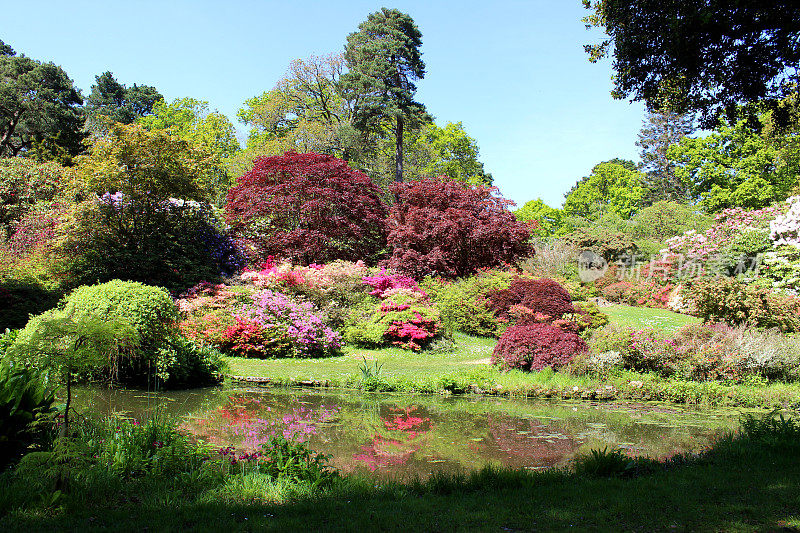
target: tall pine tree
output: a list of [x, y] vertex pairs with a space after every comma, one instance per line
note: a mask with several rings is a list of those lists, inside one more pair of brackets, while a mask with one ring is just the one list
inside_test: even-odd
[[393, 120], [395, 139], [395, 181], [403, 182], [403, 132], [407, 121], [412, 126], [427, 117], [424, 105], [414, 100], [416, 86], [414, 82], [424, 77], [425, 65], [421, 58], [421, 33], [410, 16], [395, 9], [383, 8], [368, 16], [367, 20], [361, 23], [358, 30], [348, 36], [344, 54], [348, 69], [342, 80], [346, 89], [358, 95], [355, 123], [356, 127], [363, 131], [379, 129], [385, 120]]
[[639, 134], [637, 144], [641, 149], [641, 169], [644, 173], [645, 198], [644, 203], [648, 205], [661, 200], [684, 202], [690, 199], [689, 184], [682, 182], [674, 173], [675, 163], [666, 156], [668, 148], [693, 132], [694, 128], [692, 117], [669, 112], [657, 112], [649, 114]]

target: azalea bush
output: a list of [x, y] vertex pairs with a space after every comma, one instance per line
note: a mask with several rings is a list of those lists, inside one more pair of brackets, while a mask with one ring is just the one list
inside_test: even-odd
[[709, 322], [720, 322], [732, 325], [745, 325], [766, 328], [775, 328], [788, 333], [800, 332], [800, 297], [774, 292], [769, 288], [750, 283], [740, 282], [730, 278], [701, 278], [691, 282], [687, 290], [687, 297], [692, 301], [698, 312], [698, 316]]
[[345, 339], [349, 342], [358, 345], [376, 347], [389, 344], [412, 350], [419, 350], [426, 347], [444, 333], [439, 310], [431, 301], [429, 297], [412, 278], [382, 269], [377, 275], [362, 277], [363, 284], [368, 288], [370, 297], [352, 311], [344, 331]]
[[351, 168], [346, 162], [332, 156], [311, 153], [303, 154], [289, 152], [281, 156], [257, 158], [252, 169], [237, 179], [237, 184], [229, 191], [225, 210], [228, 222], [238, 237], [248, 244], [257, 257], [279, 256], [302, 264], [323, 263], [338, 259], [376, 261], [384, 251], [386, 244], [386, 206], [381, 199], [378, 187], [364, 174]]
[[474, 187], [452, 180], [440, 178], [430, 178], [424, 180], [392, 185], [395, 201], [390, 210], [388, 224], [388, 245], [392, 253], [386, 265], [401, 273], [420, 279], [428, 274], [451, 278], [473, 274], [481, 268], [497, 267], [529, 255], [531, 251], [529, 230], [525, 224], [517, 220], [507, 207], [510, 202], [499, 196], [495, 188], [479, 186]]
[[775, 330], [763, 330], [741, 327], [732, 327], [722, 324], [697, 324], [683, 327], [674, 334], [668, 336], [660, 329], [607, 326], [597, 331], [589, 341], [590, 351], [577, 358], [571, 366], [571, 370], [580, 373], [586, 372], [604, 374], [617, 370], [631, 370], [639, 372], [653, 372], [665, 377], [676, 377], [689, 380], [742, 382], [748, 379], [795, 381], [799, 378], [798, 369], [800, 365], [800, 340], [783, 334]]
[[338, 354], [342, 346], [342, 340], [340, 334], [328, 326], [318, 310], [311, 303], [294, 301], [287, 295], [264, 288], [252, 295], [252, 302], [240, 308], [233, 316], [235, 323], [225, 330], [222, 347], [231, 353], [244, 357], [296, 357], [301, 358], [324, 357]]
[[517, 369], [525, 371], [537, 371], [549, 367], [555, 370], [569, 364], [576, 354], [584, 352], [587, 348], [586, 342], [574, 332], [565, 330], [555, 325], [544, 323], [533, 323], [529, 322], [509, 327], [503, 334], [494, 349], [491, 359], [492, 363], [504, 369]]

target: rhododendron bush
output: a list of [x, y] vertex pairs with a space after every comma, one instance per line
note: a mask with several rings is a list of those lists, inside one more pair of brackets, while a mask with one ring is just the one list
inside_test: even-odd
[[369, 295], [373, 297], [351, 313], [349, 324], [345, 331], [345, 339], [349, 342], [360, 345], [373, 346], [392, 344], [405, 349], [420, 350], [442, 333], [440, 312], [430, 300], [427, 294], [421, 290], [414, 280], [405, 276], [383, 270], [377, 276], [364, 276], [363, 283], [372, 289]]
[[392, 253], [387, 265], [397, 271], [419, 279], [431, 274], [452, 278], [471, 274], [484, 267], [493, 267], [513, 262], [531, 252], [529, 231], [526, 225], [518, 221], [507, 208], [510, 202], [499, 196], [496, 189], [482, 186], [472, 187], [459, 182], [441, 178], [431, 178], [420, 181], [394, 184], [392, 190], [397, 200], [390, 209], [388, 243]]
[[375, 261], [385, 248], [387, 208], [380, 198], [379, 189], [366, 175], [349, 167], [346, 162], [331, 156], [311, 153], [303, 154], [289, 152], [281, 156], [263, 157], [256, 160], [253, 169], [239, 178], [227, 195], [226, 216], [235, 233], [247, 242], [258, 257], [279, 256], [304, 264], [329, 262], [338, 259]]

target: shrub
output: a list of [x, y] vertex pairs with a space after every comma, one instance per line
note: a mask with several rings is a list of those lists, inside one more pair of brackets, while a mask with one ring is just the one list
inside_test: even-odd
[[744, 283], [728, 278], [702, 278], [692, 282], [687, 291], [687, 297], [695, 304], [699, 316], [707, 321], [722, 322], [732, 325], [745, 325], [768, 328], [776, 328], [784, 332], [800, 332], [800, 298], [773, 292], [768, 289]]
[[90, 284], [116, 279], [137, 281], [180, 291], [202, 280], [218, 278], [221, 274], [231, 274], [243, 266], [244, 258], [226, 232], [219, 217], [209, 205], [175, 199], [164, 200], [155, 205], [131, 200], [119, 193], [84, 202], [75, 208], [66, 229], [66, 238], [61, 250], [69, 259], [64, 267], [78, 283]]
[[513, 262], [530, 253], [529, 232], [525, 224], [518, 221], [507, 208], [509, 202], [496, 194], [496, 189], [481, 186], [471, 187], [462, 183], [442, 178], [430, 179], [393, 185], [396, 201], [390, 208], [388, 244], [393, 253], [387, 263], [393, 269], [418, 279], [428, 275], [437, 275], [449, 278], [469, 275], [481, 268], [490, 268]]
[[574, 316], [575, 321], [578, 326], [579, 331], [588, 330], [593, 330], [604, 326], [609, 323], [609, 317], [599, 309], [595, 303], [587, 301], [572, 302], [576, 312]]
[[562, 329], [553, 325], [541, 323], [529, 323], [521, 325], [510, 326], [500, 338], [492, 354], [492, 363], [505, 369], [538, 370], [548, 367], [557, 369], [569, 363], [577, 353], [584, 352], [587, 348], [586, 342], [576, 334]]
[[405, 349], [420, 350], [442, 334], [439, 309], [432, 306], [425, 294], [408, 289], [400, 288], [384, 294], [384, 299], [378, 302], [368, 301], [354, 311], [344, 333], [346, 341], [358, 345], [376, 347], [388, 344], [392, 344]]
[[241, 308], [234, 316], [235, 324], [225, 330], [223, 346], [237, 355], [245, 357], [324, 357], [338, 354], [341, 347], [341, 335], [326, 325], [323, 318], [311, 303], [294, 301], [284, 294], [265, 289], [252, 295], [252, 303]]
[[27, 158], [20, 157], [0, 158], [0, 242], [10, 237], [16, 229], [16, 225], [32, 209], [39, 204], [51, 202], [64, 191], [66, 169], [53, 162], [39, 163]]
[[387, 208], [380, 198], [379, 189], [367, 176], [349, 167], [346, 162], [328, 155], [287, 153], [282, 156], [263, 157], [256, 160], [253, 169], [239, 178], [227, 197], [226, 216], [237, 235], [254, 247], [262, 258], [273, 255], [307, 264], [328, 262], [338, 259], [375, 261], [385, 248]]
[[590, 339], [589, 344], [593, 353], [616, 352], [621, 355], [622, 366], [626, 369], [641, 372], [656, 372], [664, 376], [672, 376], [676, 370], [676, 365], [679, 355], [674, 341], [659, 330], [649, 328], [639, 329], [627, 327], [622, 328], [609, 325], [596, 331]]
[[773, 288], [781, 290], [789, 294], [800, 295], [800, 246], [782, 245], [777, 247], [773, 250], [765, 253], [763, 257], [763, 263], [759, 272], [763, 277], [772, 281]]
[[495, 291], [507, 289], [514, 276], [512, 273], [498, 270], [488, 270], [469, 277], [458, 279], [451, 282], [441, 281], [437, 282], [432, 278], [427, 278], [422, 285], [440, 311], [443, 327], [449, 331], [459, 331], [469, 334], [489, 337], [498, 335], [500, 324], [494, 312], [488, 306], [487, 295]]
[[534, 312], [545, 316], [547, 320], [556, 320], [561, 318], [566, 314], [570, 314], [575, 312], [570, 295], [561, 285], [548, 278], [535, 279], [516, 277], [506, 289], [491, 292], [488, 296], [489, 306], [499, 317], [505, 319], [509, 318], [509, 311], [514, 306], [521, 306], [529, 309]]
[[632, 239], [626, 234], [607, 227], [599, 226], [578, 228], [564, 238], [580, 251], [587, 250], [595, 252], [610, 263], [616, 261], [619, 257], [636, 253], [637, 249], [636, 245]]
[[[84, 317], [109, 323], [119, 321], [132, 327], [138, 339], [138, 345], [133, 356], [122, 360], [118, 369], [118, 379], [124, 383], [142, 383], [154, 377], [159, 379], [168, 387], [191, 385], [197, 386], [218, 382], [221, 378], [221, 363], [214, 355], [187, 343], [177, 330], [178, 310], [166, 289], [131, 282], [115, 280], [103, 284], [78, 288], [67, 297], [60, 312], [64, 316], [79, 319]], [[29, 332], [35, 331], [44, 314], [32, 319], [20, 335], [19, 342], [25, 342]]]

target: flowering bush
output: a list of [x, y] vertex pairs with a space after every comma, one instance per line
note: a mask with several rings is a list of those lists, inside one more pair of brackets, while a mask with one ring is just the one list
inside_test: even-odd
[[374, 276], [366, 276], [362, 278], [364, 283], [373, 289], [370, 293], [371, 296], [376, 296], [380, 298], [384, 298], [392, 291], [396, 289], [407, 289], [414, 292], [422, 292], [415, 280], [409, 277], [389, 272], [382, 268], [380, 273]]
[[788, 245], [796, 247], [800, 247], [800, 196], [793, 196], [785, 201], [788, 205], [788, 209], [785, 214], [779, 214], [770, 224], [770, 237], [775, 246]]
[[331, 156], [311, 153], [303, 154], [289, 152], [281, 156], [263, 157], [256, 160], [253, 169], [239, 178], [227, 195], [226, 216], [234, 231], [254, 248], [259, 256], [279, 255], [304, 264], [329, 262], [337, 259], [352, 260], [361, 259], [376, 260], [385, 247], [387, 209], [380, 197], [379, 189], [366, 175], [349, 167], [346, 162]]
[[701, 318], [711, 322], [722, 322], [731, 325], [745, 325], [768, 328], [777, 328], [784, 332], [800, 332], [800, 297], [773, 292], [768, 289], [757, 285], [744, 283], [728, 278], [702, 278], [693, 281], [687, 288], [687, 297], [692, 300]]
[[389, 343], [405, 349], [420, 350], [441, 334], [441, 320], [439, 310], [431, 304], [428, 298], [424, 293], [405, 288], [390, 289], [383, 293], [383, 299], [378, 304], [368, 301], [351, 315], [350, 325], [345, 329], [345, 339], [350, 343], [368, 346], [379, 346]]
[[324, 320], [311, 303], [294, 301], [284, 294], [265, 289], [252, 295], [252, 304], [243, 306], [234, 316], [235, 324], [226, 329], [224, 347], [241, 356], [248, 357], [323, 357], [337, 354], [342, 346], [341, 335], [326, 325]]
[[53, 162], [37, 163], [31, 159], [20, 157], [0, 158], [0, 241], [5, 240], [17, 229], [17, 224], [32, 209], [41, 208], [55, 200], [57, 196], [63, 192], [67, 180], [65, 179], [66, 169]]
[[497, 189], [480, 186], [473, 187], [448, 179], [431, 179], [392, 185], [396, 200], [390, 210], [388, 243], [392, 253], [387, 265], [397, 271], [419, 279], [427, 275], [437, 275], [450, 278], [472, 274], [481, 268], [490, 268], [513, 262], [531, 252], [529, 231], [524, 223], [519, 222], [507, 208], [509, 202], [496, 194]]
[[564, 330], [554, 325], [543, 323], [526, 323], [509, 327], [500, 338], [494, 350], [491, 358], [492, 364], [498, 365], [505, 369], [519, 369], [524, 371], [539, 370], [548, 367], [557, 369], [569, 363], [576, 354], [583, 352], [588, 348], [585, 341], [575, 333]]
[[760, 274], [766, 278], [772, 280], [772, 287], [795, 296], [800, 296], [800, 246], [793, 246], [784, 244], [764, 254], [763, 261], [760, 270]]

